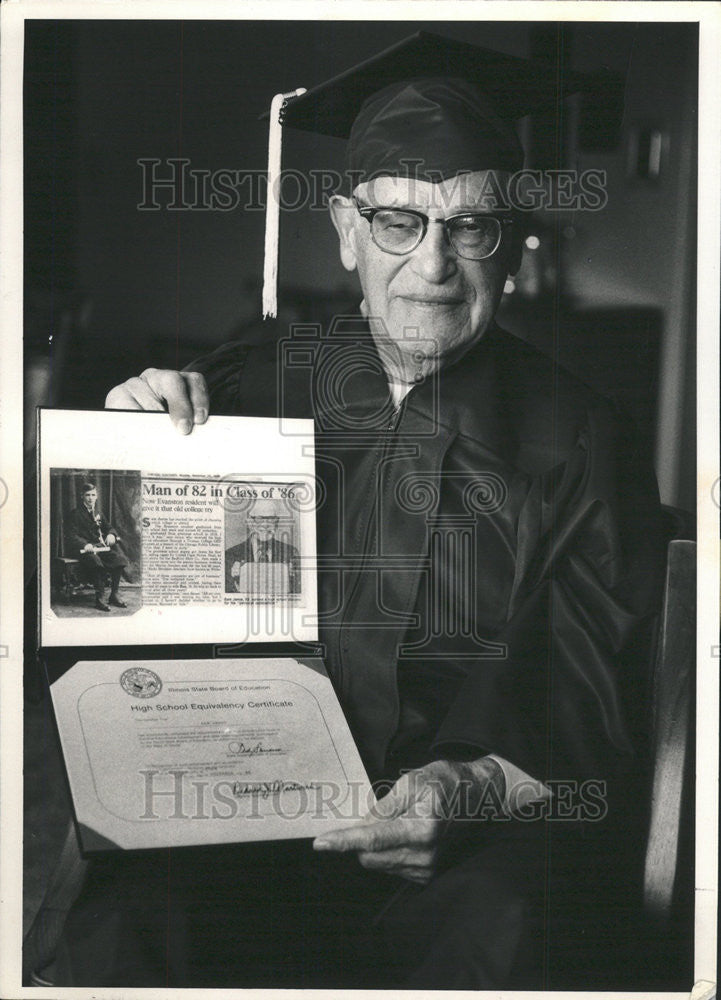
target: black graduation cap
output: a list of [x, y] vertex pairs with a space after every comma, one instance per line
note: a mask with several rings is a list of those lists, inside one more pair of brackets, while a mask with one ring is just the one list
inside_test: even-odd
[[429, 32], [419, 31], [327, 81], [308, 90], [284, 108], [282, 124], [347, 139], [363, 103], [374, 94], [388, 86], [406, 80], [434, 77], [460, 78], [474, 85], [487, 97], [501, 119], [512, 122], [526, 115], [553, 108], [563, 97], [588, 88], [590, 78], [578, 73], [560, 72], [555, 64], [515, 57], [490, 49], [454, 40]]
[[[562, 70], [555, 62], [532, 61], [420, 31], [314, 88], [276, 96], [270, 112], [269, 190], [280, 167], [280, 124], [348, 140], [346, 166], [355, 181], [381, 175], [412, 176], [441, 180], [466, 171], [492, 169], [512, 172], [523, 167], [523, 152], [513, 122], [527, 115], [556, 110], [564, 98], [578, 91], [595, 96], [597, 106], [603, 108], [605, 129], [615, 116], [620, 122], [623, 81]], [[266, 288], [273, 287], [273, 295], [264, 296], [264, 314], [274, 314], [277, 238], [277, 205], [266, 230]]]

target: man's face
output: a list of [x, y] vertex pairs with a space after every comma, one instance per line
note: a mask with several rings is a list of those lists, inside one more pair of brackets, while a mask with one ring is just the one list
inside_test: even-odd
[[278, 525], [278, 518], [274, 516], [250, 516], [249, 519], [251, 527], [251, 531], [256, 533], [260, 541], [267, 542], [272, 540], [275, 536]]
[[86, 507], [89, 511], [93, 510], [96, 503], [97, 497], [97, 493], [95, 489], [92, 489], [83, 494], [83, 502]]
[[[511, 235], [512, 227], [505, 227], [500, 246], [492, 256], [480, 261], [461, 258], [446, 240], [443, 226], [430, 222], [424, 239], [412, 252], [399, 256], [382, 251], [371, 239], [370, 225], [347, 199], [337, 199], [332, 207], [334, 222], [341, 238], [341, 257], [348, 270], [357, 267], [364, 295], [364, 309], [383, 359], [389, 358], [403, 380], [411, 382], [418, 373], [425, 377], [457, 359], [482, 337], [496, 313], [507, 275], [518, 266], [516, 244]], [[362, 205], [416, 209], [435, 221], [465, 212], [492, 211], [483, 195], [488, 192], [487, 172], [473, 172], [437, 184], [400, 178], [383, 177], [357, 187], [353, 194]]]

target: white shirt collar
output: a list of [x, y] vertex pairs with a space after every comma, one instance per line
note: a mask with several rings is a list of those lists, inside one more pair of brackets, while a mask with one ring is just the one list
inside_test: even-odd
[[414, 385], [414, 383], [401, 382], [393, 380], [389, 380], [388, 383], [389, 389], [393, 403], [396, 409], [397, 410]]

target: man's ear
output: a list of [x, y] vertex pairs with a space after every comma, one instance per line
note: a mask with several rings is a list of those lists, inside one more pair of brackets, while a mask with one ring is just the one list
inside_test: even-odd
[[333, 224], [339, 236], [341, 261], [346, 270], [351, 271], [355, 270], [357, 266], [355, 223], [356, 209], [351, 199], [340, 195], [332, 195], [329, 200], [329, 208]]

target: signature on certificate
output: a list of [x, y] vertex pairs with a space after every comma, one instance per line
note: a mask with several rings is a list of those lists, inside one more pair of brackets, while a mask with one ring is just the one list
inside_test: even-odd
[[232, 741], [228, 746], [230, 753], [234, 755], [244, 755], [253, 756], [265, 754], [272, 754], [283, 753], [282, 748], [278, 747], [266, 747], [260, 742], [250, 744], [240, 741]]

